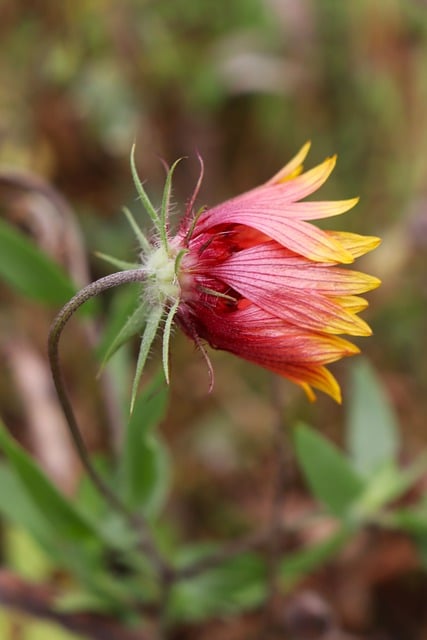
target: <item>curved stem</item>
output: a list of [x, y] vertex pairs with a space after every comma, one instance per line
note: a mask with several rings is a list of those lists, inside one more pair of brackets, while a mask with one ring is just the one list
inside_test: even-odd
[[72, 316], [86, 301], [108, 289], [124, 284], [134, 282], [142, 282], [145, 276], [142, 269], [134, 269], [112, 274], [102, 278], [88, 285], [79, 291], [61, 310], [57, 315], [51, 327], [48, 340], [48, 350], [49, 360], [56, 391], [74, 443], [82, 464], [96, 488], [113, 509], [121, 515], [140, 536], [140, 547], [153, 563], [162, 577], [169, 571], [158, 552], [150, 531], [149, 525], [143, 515], [132, 512], [97, 472], [91, 461], [75, 417], [70, 401], [66, 392], [59, 360], [59, 341], [66, 324]]

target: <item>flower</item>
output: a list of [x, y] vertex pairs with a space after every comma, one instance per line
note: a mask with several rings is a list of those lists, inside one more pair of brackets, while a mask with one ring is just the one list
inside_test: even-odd
[[160, 214], [154, 210], [137, 178], [133, 163], [134, 177], [141, 197], [158, 229], [158, 237], [152, 244], [142, 239], [143, 265], [147, 282], [144, 293], [151, 309], [146, 326], [152, 326], [141, 357], [144, 362], [156, 330], [166, 313], [163, 356], [166, 373], [170, 330], [174, 319], [205, 353], [204, 342], [217, 349], [225, 350], [272, 371], [300, 385], [312, 401], [315, 397], [313, 387], [341, 401], [340, 387], [326, 365], [359, 352], [359, 348], [340, 335], [368, 336], [372, 330], [357, 314], [368, 305], [359, 295], [380, 285], [378, 278], [343, 267], [379, 245], [379, 238], [340, 231], [324, 231], [308, 221], [340, 215], [358, 203], [358, 198], [338, 201], [308, 201], [304, 200], [323, 185], [335, 167], [336, 157], [327, 158], [323, 163], [304, 173], [302, 164], [311, 146], [308, 142], [285, 167], [266, 183], [214, 207], [194, 213], [193, 209], [201, 177], [177, 233], [170, 238], [168, 219], [170, 184], [174, 166], [170, 171]]
[[301, 201], [322, 186], [334, 169], [336, 157], [329, 158], [309, 172], [302, 173], [302, 165], [310, 146], [308, 142], [281, 171], [265, 184], [203, 212], [195, 218], [187, 215], [171, 246], [185, 249], [177, 275], [180, 291], [180, 299], [176, 319], [186, 333], [197, 342], [204, 340], [212, 347], [225, 350], [264, 367], [289, 379], [303, 387], [310, 399], [314, 399], [313, 386], [341, 402], [340, 386], [325, 365], [359, 352], [359, 348], [339, 335], [366, 336], [371, 334], [371, 328], [357, 315], [368, 303], [357, 295], [377, 287], [381, 283], [377, 278], [338, 266], [351, 263], [359, 256], [375, 248], [381, 242], [378, 238], [351, 233], [322, 230], [306, 221], [334, 216], [346, 212], [357, 203], [358, 199], [325, 202]]

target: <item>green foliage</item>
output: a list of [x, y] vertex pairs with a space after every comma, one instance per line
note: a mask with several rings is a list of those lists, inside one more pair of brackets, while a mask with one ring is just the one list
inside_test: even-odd
[[11, 618], [6, 610], [0, 611], [0, 636], [5, 639], [12, 637], [11, 633], [15, 634], [19, 633], [20, 640], [81, 640], [81, 637], [60, 628], [54, 623], [41, 622], [31, 617], [27, 617], [17, 618], [16, 614]]
[[366, 359], [359, 358], [352, 368], [351, 386], [349, 397], [347, 431], [348, 447], [355, 466], [363, 475], [370, 475], [385, 463], [395, 460], [399, 446], [398, 423], [396, 416], [388, 398], [380, 382], [373, 369]]
[[[5, 427], [0, 422], [0, 447], [8, 459], [17, 476], [25, 489], [34, 506], [40, 514], [61, 537], [76, 542], [82, 542], [85, 538], [92, 538], [94, 530], [92, 524], [73, 506], [63, 496], [41, 471], [31, 458], [9, 435]], [[47, 504], [50, 509], [47, 513]]]
[[7, 521], [21, 527], [30, 533], [33, 537], [46, 551], [53, 559], [55, 546], [54, 541], [55, 533], [51, 526], [49, 518], [35, 506], [26, 488], [13, 468], [3, 461], [0, 466], [0, 513]]
[[17, 231], [10, 225], [0, 219], [0, 276], [14, 289], [19, 293], [44, 304], [53, 305], [64, 304], [77, 290], [63, 270], [21, 233]]
[[364, 481], [353, 468], [351, 464], [339, 450], [319, 434], [300, 423], [295, 430], [295, 452], [310, 488], [316, 498], [325, 504], [332, 513], [339, 516], [344, 515], [360, 496], [364, 489]]
[[[70, 571], [85, 590], [81, 592], [80, 603], [84, 597], [98, 601], [97, 611], [123, 611], [132, 610], [134, 599], [152, 598], [153, 581], [148, 563], [142, 560], [135, 551], [136, 543], [135, 535], [120, 517], [103, 505], [103, 510], [97, 509], [96, 518], [88, 516], [87, 504], [82, 504], [78, 507], [59, 492], [23, 449], [17, 445], [2, 426], [0, 430], [0, 446], [7, 458], [10, 466], [0, 465], [0, 512], [8, 519], [27, 530], [44, 551], [51, 562]], [[114, 569], [115, 564], [126, 567], [129, 574], [127, 581], [122, 580], [121, 572]], [[89, 506], [94, 508], [90, 491], [79, 495], [89, 500]], [[144, 586], [140, 585], [143, 576], [145, 580]]]
[[[267, 573], [265, 563], [262, 558], [252, 553], [242, 553], [241, 555], [195, 577], [178, 582], [172, 589], [168, 610], [168, 618], [172, 621], [199, 621], [213, 616], [226, 615], [247, 610], [256, 607], [264, 601], [267, 591]], [[194, 545], [189, 548], [180, 550], [179, 566], [186, 566], [189, 562], [200, 561], [207, 553], [208, 557], [213, 551], [212, 547]]]
[[162, 507], [168, 492], [170, 477], [169, 460], [167, 452], [155, 430], [165, 415], [167, 409], [168, 391], [161, 375], [157, 375], [150, 385], [146, 387], [136, 401], [135, 405], [127, 426], [120, 463], [119, 474], [121, 481], [121, 489], [126, 502], [131, 508], [143, 511], [146, 515], [155, 516]]
[[327, 539], [302, 550], [287, 554], [282, 560], [279, 569], [279, 577], [285, 590], [290, 590], [304, 577], [326, 563], [329, 559], [333, 558], [350, 538], [352, 532], [344, 527], [343, 527]]

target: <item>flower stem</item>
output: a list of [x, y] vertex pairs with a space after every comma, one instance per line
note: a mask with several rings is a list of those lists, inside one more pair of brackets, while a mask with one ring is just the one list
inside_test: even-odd
[[142, 269], [133, 269], [106, 276], [88, 285], [79, 291], [61, 310], [57, 315], [51, 326], [48, 341], [48, 355], [53, 378], [59, 401], [66, 419], [73, 441], [82, 464], [94, 485], [99, 492], [115, 511], [121, 515], [140, 536], [140, 548], [149, 558], [163, 579], [169, 571], [158, 551], [150, 531], [149, 525], [143, 515], [134, 513], [111, 489], [94, 467], [77, 423], [74, 412], [65, 388], [59, 358], [59, 340], [67, 323], [80, 306], [90, 299], [113, 287], [132, 282], [142, 282], [145, 276]]

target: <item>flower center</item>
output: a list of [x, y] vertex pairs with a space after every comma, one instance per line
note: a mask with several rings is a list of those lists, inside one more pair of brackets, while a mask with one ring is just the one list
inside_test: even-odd
[[169, 299], [175, 301], [179, 298], [180, 289], [175, 271], [176, 256], [171, 250], [167, 251], [162, 245], [151, 253], [147, 258], [145, 265], [145, 269], [148, 279], [150, 297], [154, 300], [158, 300], [162, 303]]

